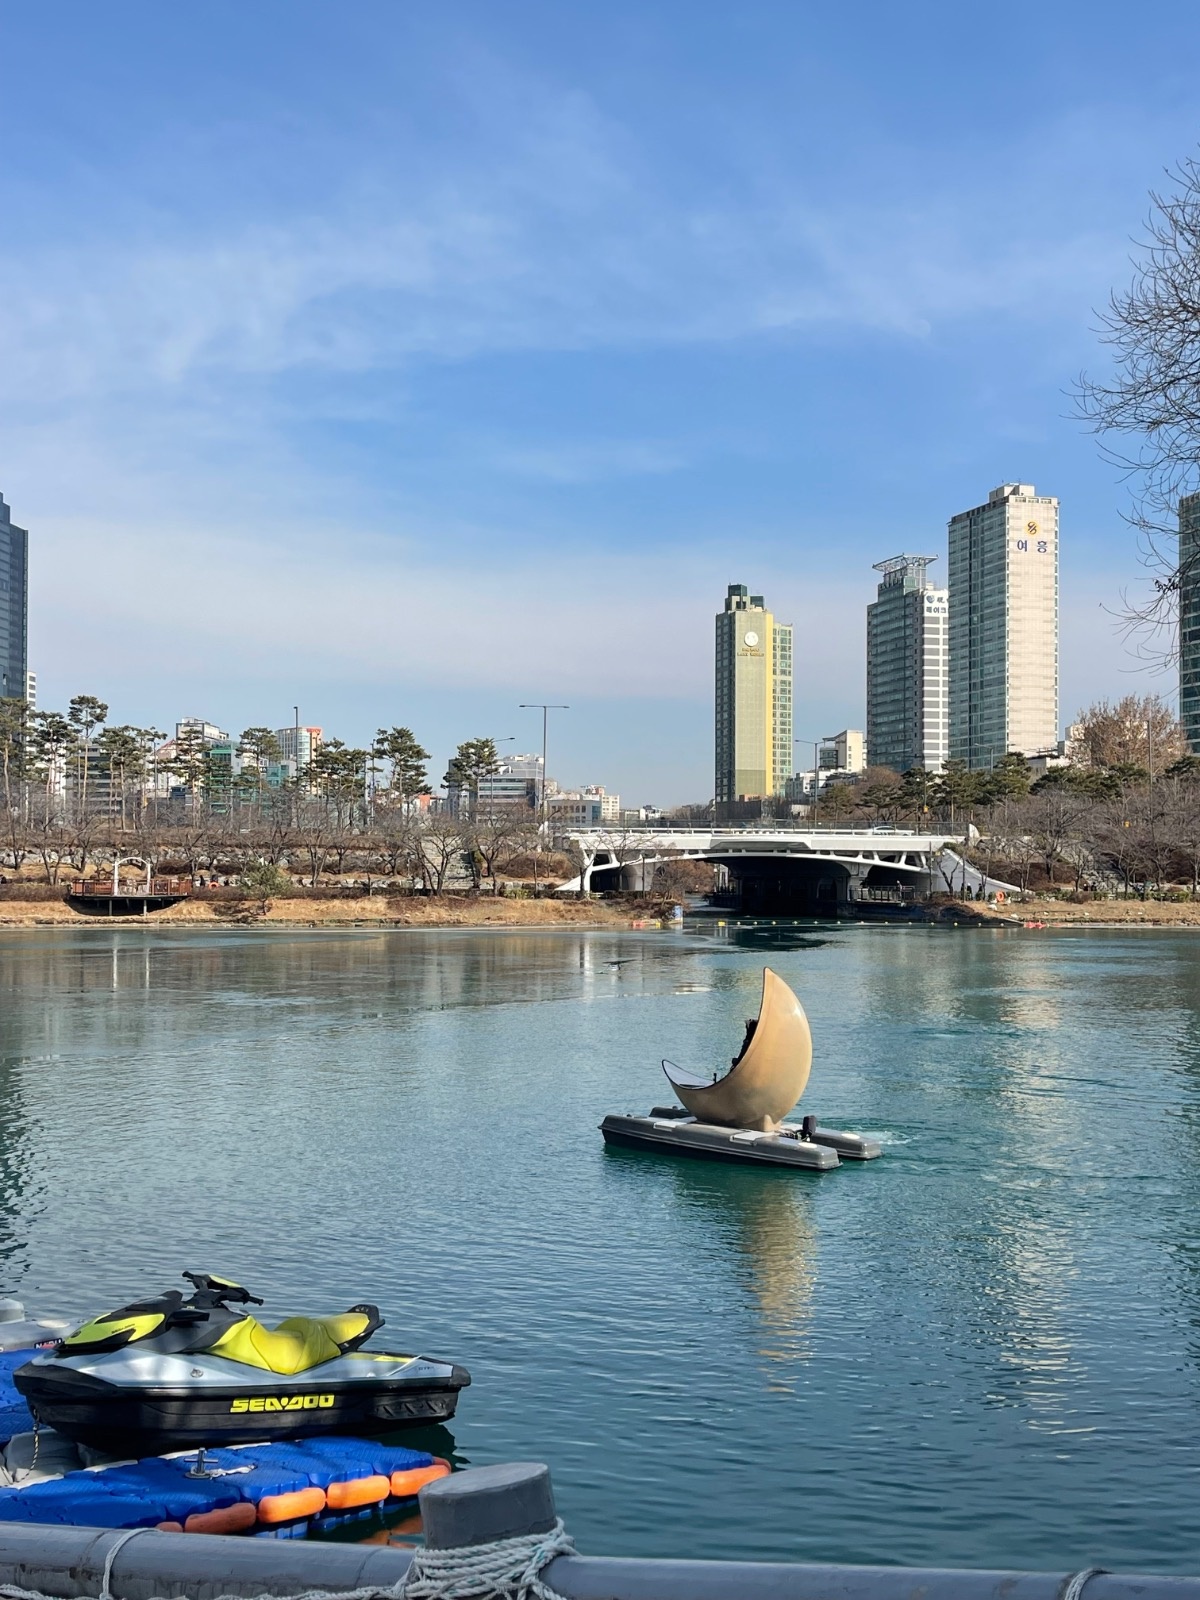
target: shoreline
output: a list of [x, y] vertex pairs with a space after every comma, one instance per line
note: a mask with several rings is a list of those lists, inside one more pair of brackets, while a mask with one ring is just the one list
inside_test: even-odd
[[[61, 900], [0, 900], [0, 929], [86, 926], [220, 928], [243, 931], [251, 928], [376, 930], [478, 928], [535, 930], [574, 929], [644, 931], [663, 925], [644, 907], [600, 901], [449, 896], [411, 900], [373, 896], [361, 899], [275, 901], [263, 915], [249, 902], [191, 899], [157, 912], [116, 916], [80, 913]], [[1200, 930], [1200, 902], [1106, 901], [1084, 903], [1032, 900], [1003, 908], [970, 902], [942, 903], [920, 918], [872, 919], [872, 925], [1018, 929], [1036, 931], [1064, 928], [1088, 930], [1166, 929], [1176, 931]], [[826, 926], [858, 925], [858, 918], [830, 919]], [[770, 921], [811, 923], [812, 918], [782, 918]], [[735, 924], [741, 920], [736, 914], [715, 912]], [[764, 919], [752, 916], [746, 920], [756, 924]]]
[[601, 902], [508, 899], [504, 897], [475, 899], [446, 896], [432, 902], [417, 900], [410, 904], [380, 896], [354, 900], [307, 901], [281, 900], [271, 904], [265, 915], [234, 902], [189, 900], [149, 914], [114, 916], [77, 912], [63, 901], [0, 900], [0, 929], [84, 927], [174, 927], [243, 930], [254, 928], [400, 929], [405, 928], [627, 928], [638, 918], [633, 908], [612, 906]]
[[1200, 901], [1106, 900], [1077, 903], [1055, 900], [1031, 899], [1001, 908], [967, 902], [941, 905], [937, 920], [965, 922], [974, 926], [1025, 927], [1038, 922], [1048, 928], [1164, 928], [1177, 931], [1200, 930]]

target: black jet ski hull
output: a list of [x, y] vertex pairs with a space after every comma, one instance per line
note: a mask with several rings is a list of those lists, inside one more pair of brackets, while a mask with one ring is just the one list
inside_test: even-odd
[[13, 1377], [39, 1423], [75, 1441], [119, 1455], [139, 1456], [205, 1445], [217, 1446], [328, 1433], [373, 1436], [403, 1428], [445, 1423], [454, 1416], [459, 1390], [471, 1382], [466, 1370], [455, 1365], [445, 1378], [377, 1383], [322, 1381], [316, 1374], [305, 1383], [275, 1380], [264, 1372], [262, 1386], [142, 1387], [119, 1386], [65, 1367], [21, 1368]]

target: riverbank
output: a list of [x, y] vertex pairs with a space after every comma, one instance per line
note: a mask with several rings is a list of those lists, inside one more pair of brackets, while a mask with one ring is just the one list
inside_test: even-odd
[[1093, 901], [1080, 904], [1058, 900], [1030, 899], [998, 908], [970, 903], [943, 907], [939, 920], [965, 919], [977, 923], [1012, 925], [1039, 922], [1049, 926], [1114, 927], [1144, 926], [1182, 929], [1200, 926], [1200, 901], [1172, 902], [1134, 899]]
[[63, 901], [0, 900], [0, 927], [151, 925], [313, 927], [402, 927], [425, 928], [493, 926], [514, 928], [561, 927], [626, 928], [638, 913], [630, 906], [598, 901], [441, 896], [436, 898], [371, 896], [342, 899], [281, 899], [269, 902], [264, 914], [256, 901], [190, 899], [147, 916], [110, 917], [76, 912]]

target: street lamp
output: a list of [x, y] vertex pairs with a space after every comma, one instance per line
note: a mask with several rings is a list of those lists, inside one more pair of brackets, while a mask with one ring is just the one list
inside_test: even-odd
[[815, 825], [816, 808], [818, 793], [819, 771], [819, 751], [821, 744], [827, 744], [835, 741], [836, 735], [832, 735], [810, 740], [802, 736], [793, 737], [793, 743], [812, 744], [814, 753], [813, 758], [812, 777], [813, 781], [810, 808], [810, 824]]
[[[501, 743], [512, 742], [516, 741], [517, 736], [490, 736], [490, 741], [494, 749]], [[488, 798], [489, 804], [487, 811], [490, 818], [492, 811], [492, 801], [494, 797], [489, 793]], [[477, 808], [478, 806], [478, 782], [481, 780], [477, 780], [475, 802]]]
[[545, 829], [547, 822], [547, 756], [548, 734], [548, 713], [550, 709], [571, 709], [568, 705], [544, 703], [519, 703], [519, 709], [541, 709], [543, 713], [543, 735], [541, 789], [541, 830]]

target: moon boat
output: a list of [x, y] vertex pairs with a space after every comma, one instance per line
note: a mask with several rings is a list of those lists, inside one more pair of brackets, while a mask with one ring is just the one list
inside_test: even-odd
[[600, 1126], [606, 1144], [710, 1159], [824, 1171], [840, 1166], [842, 1160], [871, 1160], [882, 1154], [879, 1143], [860, 1134], [821, 1128], [815, 1116], [805, 1116], [799, 1124], [785, 1121], [807, 1087], [812, 1061], [812, 1042], [808, 1019], [798, 998], [778, 974], [766, 967], [759, 1016], [747, 1022], [743, 1046], [725, 1075], [701, 1076], [663, 1060], [663, 1071], [682, 1104], [655, 1108], [646, 1116], [609, 1114]]

